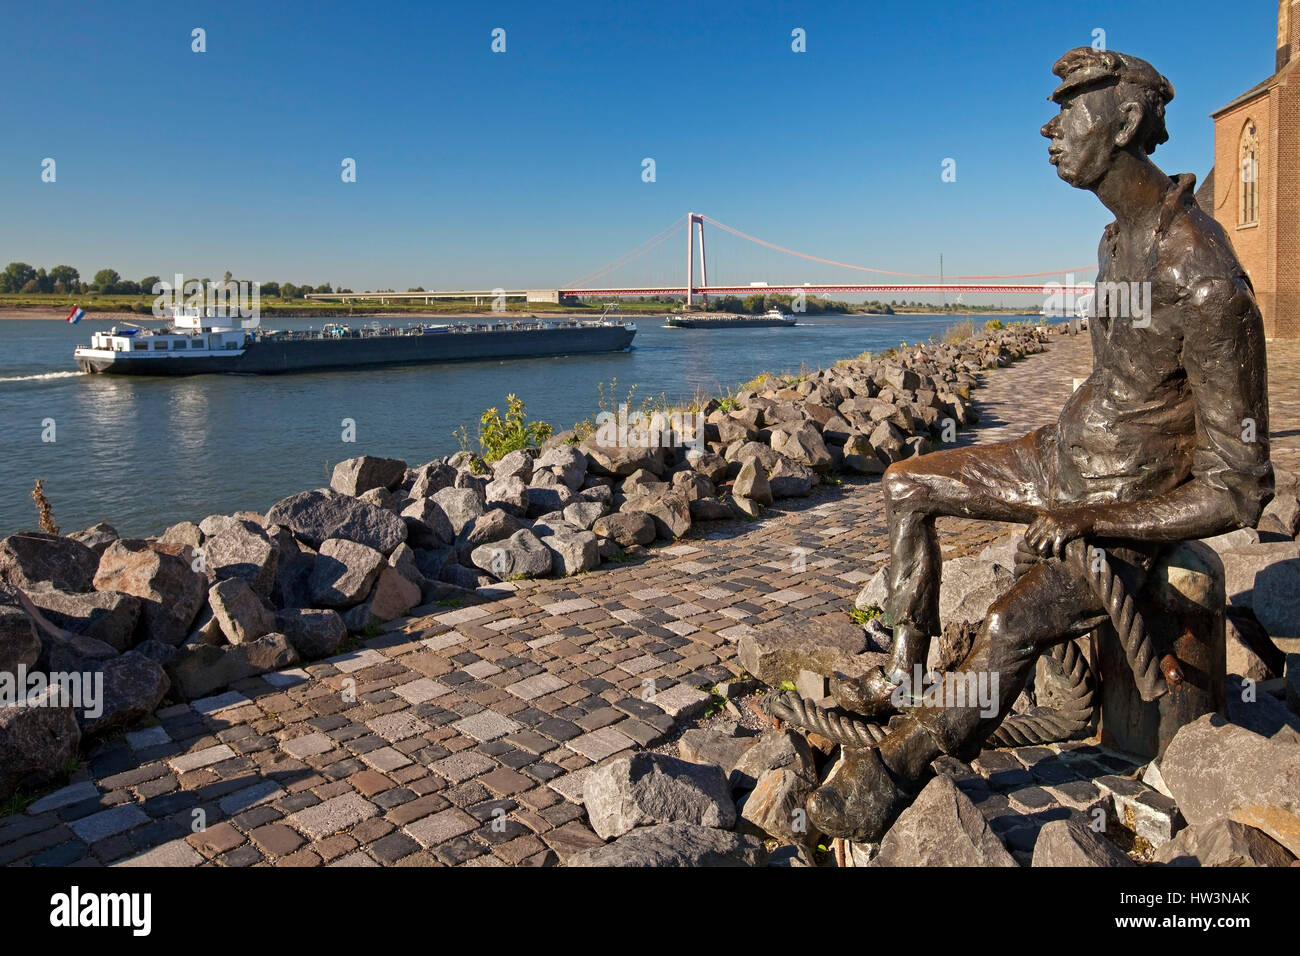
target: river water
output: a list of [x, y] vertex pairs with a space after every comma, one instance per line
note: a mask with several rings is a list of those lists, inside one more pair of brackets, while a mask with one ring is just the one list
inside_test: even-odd
[[[631, 385], [638, 386], [635, 404], [648, 395], [682, 401], [702, 390], [718, 395], [760, 373], [822, 367], [839, 359], [940, 335], [962, 316], [802, 316], [794, 328], [695, 330], [663, 328], [662, 317], [635, 316], [638, 332], [631, 352], [598, 355], [261, 377], [210, 375], [176, 378], [82, 375], [72, 363], [73, 348], [115, 323], [88, 319], [73, 327], [58, 320], [0, 320], [0, 535], [36, 528], [36, 513], [28, 493], [39, 476], [64, 534], [105, 519], [125, 535], [155, 535], [174, 522], [244, 509], [262, 511], [287, 494], [326, 485], [334, 463], [361, 453], [402, 458], [414, 465], [460, 449], [453, 432], [464, 424], [474, 436], [478, 416], [491, 405], [505, 411], [505, 395], [513, 392], [526, 402], [528, 415], [561, 429], [594, 414], [599, 402], [598, 383], [618, 382], [614, 393], [622, 401]], [[276, 328], [310, 328], [323, 320], [276, 320]], [[355, 443], [344, 442], [343, 419], [355, 421]]]

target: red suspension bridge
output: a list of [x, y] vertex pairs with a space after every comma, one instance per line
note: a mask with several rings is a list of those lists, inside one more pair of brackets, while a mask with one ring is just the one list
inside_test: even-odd
[[[1092, 291], [1092, 284], [1078, 282], [1074, 276], [1095, 271], [1095, 264], [1048, 271], [991, 275], [953, 275], [900, 272], [852, 264], [804, 253], [752, 236], [708, 216], [690, 212], [627, 253], [557, 289], [434, 290], [402, 293], [349, 293], [315, 294], [312, 298], [344, 300], [381, 298], [386, 300], [454, 298], [488, 299], [498, 297], [557, 302], [582, 298], [610, 299], [650, 297], [682, 297], [690, 307], [696, 298], [773, 293], [815, 295], [987, 294], [1044, 296], [1052, 293], [1081, 295]], [[723, 269], [717, 268], [715, 253], [715, 275], [724, 270], [734, 280], [737, 271], [747, 275], [788, 276], [792, 270], [791, 257], [812, 265], [798, 266], [805, 275], [816, 269], [823, 280], [826, 272], [844, 270], [872, 277], [870, 281], [733, 282], [710, 285], [704, 228], [707, 221], [724, 238], [748, 250], [748, 254], [724, 256]], [[684, 276], [680, 273], [681, 259], [670, 265], [664, 253], [685, 227], [686, 253]], [[674, 272], [685, 280], [677, 285], [668, 276]]]

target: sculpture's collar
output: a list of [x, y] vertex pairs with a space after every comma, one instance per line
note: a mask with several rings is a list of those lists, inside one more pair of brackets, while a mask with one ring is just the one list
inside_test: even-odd
[[[1185, 173], [1169, 177], [1170, 183], [1163, 197], [1156, 224], [1156, 235], [1165, 232], [1179, 213], [1186, 213], [1195, 203], [1194, 193], [1196, 178], [1194, 174]], [[1119, 227], [1117, 222], [1111, 222], [1104, 229], [1105, 237], [1113, 243], [1117, 236]]]
[[1191, 208], [1195, 202], [1194, 192], [1196, 181], [1195, 174], [1185, 173], [1170, 177], [1173, 186], [1166, 192], [1156, 226], [1157, 232], [1164, 232], [1172, 221], [1175, 215]]

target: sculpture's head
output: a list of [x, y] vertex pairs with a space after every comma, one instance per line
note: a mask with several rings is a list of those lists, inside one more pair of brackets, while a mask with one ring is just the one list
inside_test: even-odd
[[1042, 135], [1050, 139], [1049, 162], [1056, 166], [1059, 177], [1077, 188], [1092, 189], [1108, 171], [1116, 154], [1124, 151], [1148, 155], [1169, 138], [1165, 125], [1165, 105], [1175, 96], [1171, 83], [1145, 60], [1112, 51], [1081, 47], [1068, 51], [1053, 65], [1053, 72], [1063, 80], [1049, 98], [1060, 105], [1060, 113], [1041, 128]]

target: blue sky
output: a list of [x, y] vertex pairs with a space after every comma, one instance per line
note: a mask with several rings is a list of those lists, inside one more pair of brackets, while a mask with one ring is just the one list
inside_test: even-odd
[[[1051, 62], [1104, 28], [1107, 47], [1149, 58], [1176, 86], [1168, 117], [1172, 138], [1153, 157], [1167, 171], [1206, 175], [1213, 151], [1210, 112], [1272, 72], [1275, 0], [1222, 2], [842, 3], [333, 3], [10, 3], [1, 47], [0, 262], [71, 263], [86, 276], [107, 265], [129, 278], [181, 272], [365, 288], [543, 286], [566, 283], [636, 246], [690, 209], [780, 244], [841, 261], [903, 271], [934, 273], [940, 251], [948, 274], [1025, 272], [1093, 262], [1106, 210], [1056, 178], [1037, 128], [1053, 115]], [[357, 160], [357, 183], [340, 181], [342, 158]], [[194, 27], [206, 29], [207, 53], [190, 52]], [[57, 183], [39, 180], [44, 157], [57, 161]], [[491, 30], [506, 30], [506, 53], [491, 53]], [[941, 162], [956, 159], [957, 182], [941, 182]], [[806, 30], [807, 53], [790, 50], [794, 28]], [[644, 157], [655, 158], [656, 182], [641, 181]], [[848, 278], [823, 271], [787, 280]]]

